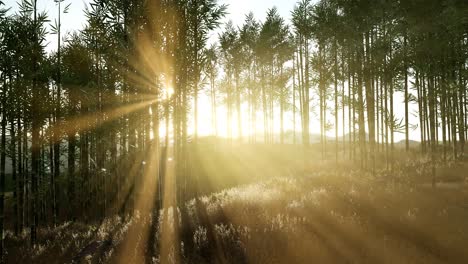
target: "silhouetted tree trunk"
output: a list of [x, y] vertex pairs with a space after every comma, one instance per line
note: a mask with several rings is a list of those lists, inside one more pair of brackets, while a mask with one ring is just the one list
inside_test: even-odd
[[35, 245], [37, 236], [38, 212], [38, 197], [38, 179], [40, 171], [39, 170], [40, 152], [41, 152], [39, 139], [40, 125], [40, 116], [38, 115], [40, 111], [39, 100], [39, 96], [37, 82], [38, 68], [37, 62], [39, 54], [38, 47], [37, 10], [37, 0], [34, 0], [34, 5], [33, 10], [34, 14], [34, 18], [33, 22], [35, 27], [33, 37], [33, 73], [32, 96], [32, 112], [31, 153], [31, 209], [32, 219], [30, 223], [31, 241], [31, 245]]
[[2, 93], [2, 100], [1, 104], [3, 111], [0, 113], [2, 117], [1, 120], [1, 125], [0, 148], [0, 262], [4, 263], [3, 262], [5, 248], [4, 250], [4, 226], [5, 212], [4, 208], [5, 188], [5, 177], [6, 155], [6, 128], [7, 124], [6, 109], [7, 109], [6, 102], [6, 80], [5, 82], [6, 77], [4, 77], [3, 84], [4, 89], [5, 89]]
[[16, 137], [17, 137], [15, 129], [14, 117], [12, 113], [11, 115], [10, 124], [10, 146], [12, 166], [11, 165], [12, 171], [13, 193], [13, 219], [14, 233], [16, 237], [19, 233], [19, 225], [18, 221], [19, 217], [18, 202], [18, 192], [19, 186], [17, 176], [17, 167], [16, 144]]

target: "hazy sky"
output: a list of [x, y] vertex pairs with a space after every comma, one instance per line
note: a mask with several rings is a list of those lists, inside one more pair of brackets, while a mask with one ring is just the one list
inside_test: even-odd
[[[245, 19], [245, 15], [252, 11], [257, 19], [263, 20], [268, 9], [276, 6], [281, 14], [288, 23], [290, 19], [290, 13], [297, 1], [285, 0], [219, 0], [219, 4], [228, 4], [228, 14], [224, 20], [224, 22], [231, 20], [237, 25], [241, 24]], [[63, 32], [71, 31], [83, 28], [83, 27], [86, 22], [83, 11], [85, 6], [89, 4], [90, 0], [66, 0], [65, 3], [71, 3], [70, 13], [63, 15], [62, 26]], [[52, 22], [56, 19], [57, 11], [57, 4], [52, 0], [38, 0], [38, 6], [40, 11], [46, 11], [51, 22]], [[4, 0], [6, 7], [11, 8], [10, 12], [16, 12], [18, 9], [18, 0]], [[49, 36], [48, 39], [49, 44], [47, 50], [51, 51], [56, 49], [56, 36]], [[212, 37], [217, 36], [217, 32], [213, 32]]]

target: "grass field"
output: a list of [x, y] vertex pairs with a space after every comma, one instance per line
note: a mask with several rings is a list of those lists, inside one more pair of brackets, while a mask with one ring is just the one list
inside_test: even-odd
[[[184, 263], [468, 263], [468, 186], [464, 180], [467, 171], [465, 163], [455, 163], [437, 169], [438, 183], [435, 189], [431, 187], [428, 167], [424, 159], [398, 155], [392, 170], [380, 169], [373, 173], [355, 168], [354, 162], [342, 162], [337, 167], [333, 161], [319, 162], [312, 152], [307, 162], [296, 158], [303, 153], [294, 149], [254, 146], [243, 146], [228, 152], [223, 149], [212, 149], [207, 145], [194, 151], [194, 161], [200, 165], [193, 172], [201, 180], [199, 192], [175, 210], [171, 207], [151, 212], [137, 212], [133, 214], [110, 216], [103, 221], [86, 225], [82, 223], [66, 223], [56, 228], [42, 228], [39, 232], [39, 246], [32, 250], [28, 248], [27, 233], [16, 239], [8, 231], [6, 241], [8, 250], [6, 257], [7, 263], [122, 263], [122, 252], [126, 253], [125, 260], [132, 263], [146, 262], [159, 263], [179, 262]], [[172, 245], [164, 245], [161, 241], [164, 232], [175, 241]], [[212, 155], [199, 155], [195, 153], [212, 153]], [[126, 243], [131, 237], [132, 244]]]

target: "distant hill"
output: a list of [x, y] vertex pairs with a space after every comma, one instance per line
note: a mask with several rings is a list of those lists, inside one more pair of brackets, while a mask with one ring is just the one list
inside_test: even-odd
[[[412, 148], [416, 148], [420, 146], [420, 142], [412, 140], [409, 140], [409, 147]], [[405, 140], [403, 140], [396, 142], [395, 145], [396, 148], [404, 148], [406, 147], [406, 143]]]
[[[284, 139], [284, 143], [287, 144], [293, 144], [294, 142], [294, 132], [291, 130], [287, 130], [289, 131], [285, 131]], [[321, 139], [321, 135], [316, 133], [310, 133], [309, 136], [309, 140], [311, 144], [313, 144], [320, 143]], [[302, 144], [302, 134], [300, 131], [296, 131], [296, 144]], [[264, 139], [264, 135], [261, 131], [256, 134], [256, 139], [258, 143], [262, 143]], [[274, 142], [279, 144], [280, 140], [280, 133], [275, 133], [273, 137], [274, 137]], [[328, 142], [333, 142], [335, 141], [335, 137], [333, 136], [326, 136], [327, 143]], [[338, 138], [338, 139], [341, 143], [343, 141], [343, 137], [341, 134]], [[344, 138], [345, 138], [346, 143], [347, 142], [349, 138], [349, 134], [346, 134]], [[248, 141], [249, 137], [250, 136], [244, 136], [244, 141]], [[358, 140], [358, 135], [356, 135], [356, 140]], [[368, 139], [368, 134], [366, 134], [366, 138]]]

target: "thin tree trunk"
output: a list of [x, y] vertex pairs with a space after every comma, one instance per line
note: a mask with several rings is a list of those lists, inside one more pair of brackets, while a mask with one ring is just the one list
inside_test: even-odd
[[[0, 142], [1, 146], [0, 153], [0, 262], [4, 263], [3, 262], [5, 248], [4, 247], [4, 225], [5, 213], [4, 209], [5, 185], [5, 178], [6, 156], [6, 129], [7, 123], [6, 110], [7, 108], [5, 103], [6, 97], [3, 93], [2, 104], [3, 112], [0, 113], [2, 115], [1, 124], [1, 137]], [[5, 79], [4, 81], [4, 86], [5, 88]]]
[[17, 121], [18, 131], [17, 136], [18, 134], [18, 142], [17, 146], [18, 154], [18, 160], [17, 164], [19, 177], [18, 178], [18, 191], [17, 189], [18, 195], [18, 221], [19, 227], [18, 225], [19, 232], [23, 232], [24, 220], [24, 177], [23, 165], [22, 167], [23, 161], [22, 144], [24, 144], [22, 141], [22, 131], [20, 114], [18, 114]]
[[366, 32], [365, 37], [365, 47], [366, 45], [365, 56], [366, 60], [364, 68], [364, 74], [366, 90], [366, 94], [367, 116], [368, 120], [369, 140], [370, 155], [372, 170], [374, 173], [375, 169], [375, 103], [374, 92], [372, 89], [372, 83], [370, 69], [371, 71], [370, 51], [369, 34], [370, 33]]
[[408, 76], [407, 47], [407, 42], [408, 36], [407, 38], [407, 33], [405, 30], [404, 43], [404, 49], [405, 53], [404, 56], [404, 95], [405, 115], [405, 149], [408, 153], [409, 149], [409, 101], [408, 80]]
[[[38, 215], [38, 184], [39, 170], [40, 148], [39, 136], [40, 126], [40, 122], [38, 114], [40, 110], [39, 107], [39, 97], [36, 77], [37, 73], [37, 62], [38, 58], [37, 57], [39, 52], [37, 49], [38, 43], [38, 33], [35, 29], [34, 35], [34, 39], [33, 43], [34, 47], [33, 52], [33, 73], [34, 73], [32, 89], [33, 89], [32, 100], [32, 130], [31, 134], [32, 138], [31, 165], [31, 206], [32, 220], [30, 223], [30, 229], [31, 245], [34, 246], [36, 242], [37, 233]], [[33, 6], [34, 18], [34, 24], [37, 28], [37, 0], [34, 0]]]
[[339, 132], [338, 127], [339, 120], [338, 111], [339, 106], [338, 105], [338, 53], [337, 48], [338, 50], [336, 38], [334, 41], [334, 92], [335, 110], [334, 115], [335, 113], [335, 162], [338, 163], [338, 151], [339, 143], [338, 136]]

